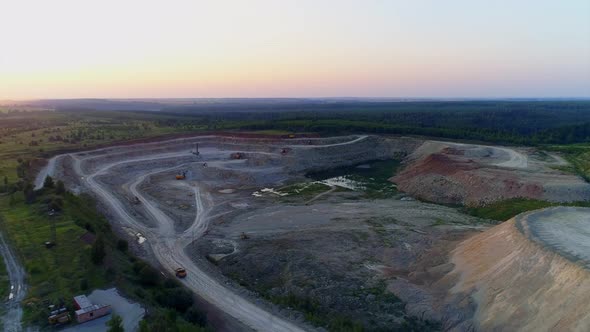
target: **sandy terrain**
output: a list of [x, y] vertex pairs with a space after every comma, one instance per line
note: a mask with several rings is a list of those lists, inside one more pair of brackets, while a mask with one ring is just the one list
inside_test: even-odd
[[590, 209], [558, 207], [523, 214], [461, 243], [454, 252], [452, 259], [455, 268], [451, 275], [458, 277], [458, 282], [451, 291], [458, 297], [465, 296], [476, 303], [477, 309], [473, 321], [477, 328], [484, 331], [498, 330], [541, 331], [586, 331], [590, 325], [590, 299], [587, 295], [590, 291], [590, 271], [585, 267], [588, 251], [583, 249], [588, 247], [590, 237], [587, 231], [590, 224]]

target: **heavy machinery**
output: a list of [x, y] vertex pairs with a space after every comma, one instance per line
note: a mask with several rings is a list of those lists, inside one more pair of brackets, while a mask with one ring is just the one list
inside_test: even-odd
[[59, 325], [64, 324], [70, 322], [71, 318], [67, 309], [67, 308], [63, 307], [59, 309], [51, 311], [49, 316], [48, 319], [48, 323], [52, 325]]
[[176, 277], [181, 278], [185, 278], [187, 275], [187, 273], [185, 269], [183, 268], [177, 268], [176, 270], [175, 268], [175, 273]]
[[244, 154], [240, 152], [235, 152], [230, 155], [231, 159], [242, 159], [244, 158]]
[[184, 171], [180, 173], [175, 176], [176, 180], [184, 180], [186, 177], [186, 171]]

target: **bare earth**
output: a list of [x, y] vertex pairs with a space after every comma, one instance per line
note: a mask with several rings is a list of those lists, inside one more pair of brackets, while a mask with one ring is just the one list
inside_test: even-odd
[[456, 269], [450, 274], [457, 276], [459, 281], [451, 291], [457, 296], [466, 296], [477, 303], [477, 310], [473, 320], [474, 324], [479, 330], [560, 331], [586, 331], [590, 325], [590, 299], [587, 295], [590, 290], [590, 273], [586, 263], [588, 251], [582, 251], [590, 242], [588, 231], [590, 227], [590, 209], [557, 207], [523, 214], [461, 243], [453, 254], [452, 261]]
[[[470, 331], [474, 329], [539, 327], [531, 322], [543, 316], [547, 324], [553, 324], [553, 317], [565, 317], [557, 327], [575, 327], [585, 316], [565, 316], [524, 305], [528, 301], [540, 299], [523, 292], [536, 286], [554, 290], [549, 272], [562, 273], [553, 264], [580, 278], [588, 272], [570, 259], [585, 261], [586, 225], [575, 216], [561, 228], [543, 220], [524, 223], [520, 232], [512, 221], [490, 229], [489, 222], [465, 215], [458, 209], [420, 202], [403, 195], [385, 199], [369, 199], [359, 192], [335, 189], [312, 197], [284, 198], [269, 189], [258, 195], [263, 188], [276, 188], [293, 182], [306, 181], [304, 173], [392, 158], [405, 158], [404, 170], [393, 178], [399, 188], [413, 196], [443, 203], [481, 204], [510, 197], [527, 197], [554, 200], [578, 200], [590, 197], [590, 186], [577, 177], [551, 168], [565, 163], [557, 156], [543, 155], [531, 150], [371, 136], [359, 136], [285, 140], [205, 136], [116, 147], [56, 156], [36, 181], [41, 184], [46, 174], [64, 180], [71, 191], [93, 193], [118, 232], [133, 242], [132, 249], [167, 274], [182, 265], [189, 275], [181, 281], [201, 299], [234, 320], [219, 330], [299, 331], [324, 329], [307, 323], [302, 313], [288, 305], [276, 306], [271, 301], [284, 303], [286, 299], [308, 299], [307, 306], [327, 317], [346, 317], [361, 323], [367, 329], [413, 329]], [[525, 284], [530, 277], [533, 270], [538, 283]], [[522, 299], [513, 297], [513, 281]], [[200, 155], [190, 153], [198, 142]], [[185, 180], [174, 180], [179, 173], [186, 173]], [[229, 157], [239, 151], [240, 159]], [[586, 302], [575, 302], [583, 308]]]
[[399, 189], [415, 197], [439, 203], [461, 204], [474, 206], [482, 205], [501, 200], [520, 197], [558, 202], [584, 201], [590, 199], [590, 185], [580, 177], [557, 170], [556, 167], [565, 165], [565, 161], [560, 157], [531, 149], [498, 147], [433, 141], [427, 141], [408, 157], [405, 168], [391, 180], [397, 184]]

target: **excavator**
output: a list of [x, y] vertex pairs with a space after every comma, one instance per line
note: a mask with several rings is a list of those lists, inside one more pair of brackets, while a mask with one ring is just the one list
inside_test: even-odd
[[176, 180], [184, 180], [186, 177], [186, 171], [184, 171], [180, 173], [175, 176]]

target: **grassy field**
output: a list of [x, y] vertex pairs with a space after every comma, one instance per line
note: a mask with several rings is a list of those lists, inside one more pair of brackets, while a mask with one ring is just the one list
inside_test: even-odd
[[[25, 323], [44, 327], [47, 323], [47, 304], [70, 303], [73, 295], [88, 293], [94, 288], [116, 287], [125, 294], [148, 308], [151, 314], [142, 324], [141, 331], [202, 331], [207, 322], [200, 310], [193, 305], [192, 294], [173, 279], [168, 279], [145, 263], [128, 253], [126, 244], [113, 233], [107, 220], [96, 211], [94, 202], [88, 197], [59, 192], [54, 187], [37, 191], [27, 201], [23, 189], [33, 178], [32, 161], [63, 151], [71, 151], [135, 139], [200, 131], [205, 127], [195, 120], [184, 123], [177, 121], [168, 122], [169, 117], [117, 112], [75, 113], [45, 111], [30, 113], [4, 113], [0, 119], [0, 192], [6, 192], [0, 196], [0, 225], [12, 244], [27, 273], [28, 294], [23, 303]], [[4, 264], [0, 266], [0, 296], [4, 296], [9, 287]], [[104, 258], [99, 262], [92, 260], [98, 241], [104, 244]], [[46, 241], [56, 242], [55, 246], [46, 249]], [[57, 207], [58, 212], [50, 216], [49, 209]]]
[[590, 202], [557, 203], [553, 203], [545, 201], [519, 198], [496, 202], [482, 207], [465, 207], [464, 210], [467, 213], [477, 217], [499, 221], [505, 221], [521, 213], [553, 206], [577, 206], [590, 207]]
[[571, 145], [548, 146], [547, 148], [554, 151], [558, 152], [563, 155], [566, 160], [572, 165], [570, 166], [565, 166], [564, 171], [569, 171], [577, 174], [584, 178], [588, 182], [590, 182], [590, 144], [573, 144]]
[[[0, 200], [0, 208], [3, 212], [4, 226], [14, 244], [18, 248], [18, 253], [27, 273], [30, 288], [26, 302], [33, 305], [40, 300], [49, 300], [55, 303], [59, 298], [69, 299], [74, 295], [88, 289], [104, 287], [107, 283], [104, 267], [94, 265], [90, 259], [90, 245], [83, 242], [80, 237], [88, 231], [75, 223], [97, 224], [96, 218], [100, 218], [97, 214], [90, 211], [78, 211], [85, 206], [77, 206], [77, 199], [69, 194], [64, 200], [64, 213], [57, 213], [52, 217], [48, 216], [48, 206], [41, 201], [33, 204], [25, 204], [23, 196], [21, 192], [13, 194], [12, 199], [6, 197]], [[45, 248], [44, 242], [56, 240], [57, 245], [50, 249]], [[35, 320], [33, 311], [28, 310], [26, 319]], [[55, 239], [52, 234], [52, 224], [55, 224]], [[45, 195], [40, 195], [39, 200], [49, 199]], [[84, 282], [86, 287], [81, 287]]]
[[[127, 252], [127, 242], [118, 239], [111, 230], [108, 221], [98, 213], [91, 198], [84, 195], [78, 196], [68, 193], [59, 194], [53, 189], [43, 189], [37, 192], [34, 202], [28, 204], [21, 192], [0, 199], [0, 208], [3, 212], [3, 227], [8, 233], [27, 272], [29, 291], [24, 302], [24, 322], [44, 327], [48, 315], [47, 304], [70, 303], [74, 295], [89, 293], [92, 289], [110, 287], [116, 287], [130, 298], [140, 302], [152, 312], [151, 320], [144, 323], [150, 331], [157, 331], [160, 323], [169, 319], [166, 312], [171, 309], [177, 312], [173, 322], [168, 321], [170, 326], [176, 325], [184, 327], [186, 331], [201, 331], [206, 319], [193, 305], [192, 294], [173, 279], [164, 277], [156, 270]], [[95, 253], [98, 242], [104, 243], [104, 257], [97, 263]], [[58, 205], [58, 211], [53, 216], [49, 216], [49, 211]], [[43, 244], [47, 241], [54, 242], [55, 246], [48, 248]], [[55, 233], [51, 230], [55, 224]]]

